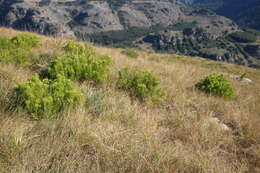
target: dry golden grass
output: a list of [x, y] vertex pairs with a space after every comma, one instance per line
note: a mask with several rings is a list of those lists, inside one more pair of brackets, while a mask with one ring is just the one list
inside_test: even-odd
[[[91, 108], [87, 107], [64, 111], [58, 120], [42, 120], [36, 121], [30, 120], [23, 110], [10, 108], [12, 88], [16, 84], [29, 78], [36, 70], [30, 66], [20, 67], [10, 64], [0, 63], [0, 172], [88, 172], [95, 173], [124, 172], [201, 173], [255, 173], [260, 171], [260, 71], [255, 69], [223, 63], [219, 63], [198, 58], [193, 58], [174, 55], [156, 54], [141, 52], [138, 59], [132, 59], [120, 54], [121, 49], [116, 49], [94, 46], [97, 53], [110, 55], [116, 63], [111, 70], [112, 75], [110, 83], [102, 88], [97, 88], [84, 84], [79, 84], [79, 88], [86, 93], [98, 93], [104, 95], [103, 99], [94, 104]], [[147, 103], [141, 103], [131, 98], [125, 93], [116, 89], [115, 82], [118, 69], [126, 67], [145, 69], [151, 71], [161, 79], [161, 86], [165, 91], [166, 97], [162, 104], [158, 105]], [[194, 88], [194, 84], [203, 77], [212, 73], [224, 73], [241, 74], [246, 73], [248, 78], [252, 79], [254, 83], [246, 84], [234, 79], [230, 79], [236, 90], [235, 98], [229, 101], [201, 93]], [[65, 40], [41, 36], [42, 45], [33, 55], [49, 52], [60, 52]], [[18, 32], [13, 30], [0, 27], [0, 36], [11, 37]], [[218, 124], [211, 121], [211, 117], [217, 117], [223, 123], [229, 126], [230, 130], [225, 130]], [[99, 114], [92, 111], [98, 109]]]

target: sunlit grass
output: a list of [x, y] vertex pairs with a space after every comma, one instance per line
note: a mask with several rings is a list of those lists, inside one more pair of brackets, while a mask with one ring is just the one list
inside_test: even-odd
[[[44, 119], [36, 121], [30, 119], [25, 111], [12, 106], [12, 99], [13, 86], [30, 78], [34, 73], [39, 71], [37, 64], [42, 68], [49, 62], [43, 60], [44, 56], [50, 61], [55, 57], [43, 55], [39, 61], [35, 60], [31, 66], [21, 66], [13, 64], [0, 63], [0, 172], [91, 172], [95, 173], [106, 172], [147, 172], [212, 173], [255, 173], [259, 171], [260, 167], [259, 155], [260, 151], [260, 84], [260, 71], [241, 66], [205, 60], [200, 58], [183, 57], [179, 55], [171, 55], [140, 52], [138, 59], [125, 58], [120, 49], [116, 49], [94, 46], [96, 53], [110, 55], [116, 64], [111, 69], [111, 76], [108, 84], [101, 86], [94, 86], [86, 82], [76, 83], [77, 88], [82, 91], [89, 100], [86, 105], [75, 110], [64, 110], [60, 118], [52, 120]], [[165, 100], [159, 104], [144, 103], [130, 97], [127, 93], [116, 88], [117, 72], [123, 67], [136, 68], [153, 72], [160, 80], [160, 87], [165, 91]], [[235, 79], [229, 79], [235, 90], [235, 94], [233, 100], [227, 100], [205, 94], [195, 89], [194, 84], [207, 75], [214, 73], [220, 74], [225, 73], [241, 74], [246, 73], [248, 78], [253, 80], [253, 84], [247, 84]], [[52, 51], [60, 55], [66, 40], [41, 36], [41, 40], [41, 45], [34, 54], [35, 58]], [[4, 28], [0, 28], [0, 35], [10, 38], [17, 34], [17, 31]], [[210, 120], [215, 117], [228, 126], [230, 130], [225, 130], [217, 123]]]

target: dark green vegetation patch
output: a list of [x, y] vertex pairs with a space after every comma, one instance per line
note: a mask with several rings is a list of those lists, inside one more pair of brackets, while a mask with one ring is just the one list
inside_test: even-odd
[[124, 49], [120, 52], [123, 54], [129, 57], [134, 58], [138, 58], [139, 54], [135, 51], [131, 49]]
[[94, 50], [89, 46], [88, 45], [84, 45], [84, 46], [74, 41], [70, 40], [70, 42], [69, 40], [63, 48], [65, 52], [65, 53], [70, 54], [75, 54], [80, 55], [84, 54], [85, 56], [89, 56], [93, 54], [94, 54]]
[[235, 41], [237, 42], [246, 43], [256, 42], [257, 40], [257, 39], [256, 35], [253, 34], [249, 32], [236, 32], [229, 35], [229, 37]]
[[207, 76], [198, 82], [195, 86], [195, 87], [204, 92], [207, 93], [218, 96], [228, 99], [232, 98], [234, 94], [234, 91], [232, 86], [229, 82], [227, 78], [223, 75], [212, 74], [208, 76]]
[[11, 39], [11, 42], [17, 47], [19, 47], [25, 49], [30, 50], [31, 48], [38, 47], [40, 42], [38, 38], [34, 35], [27, 33], [20, 33], [22, 34], [17, 34], [16, 36]]
[[10, 40], [5, 38], [0, 37], [0, 60], [1, 62], [10, 63], [25, 64], [30, 59], [29, 55], [31, 50], [36, 47], [39, 46], [40, 41], [39, 40], [35, 35], [29, 34], [18, 34]]
[[128, 68], [124, 68], [119, 71], [119, 78], [117, 84], [119, 88], [127, 91], [130, 92], [131, 96], [137, 97], [139, 99], [143, 101], [147, 99], [151, 99], [153, 101], [158, 101], [162, 98], [163, 94], [162, 90], [159, 86], [159, 80], [152, 74], [150, 72], [137, 70], [131, 70]]

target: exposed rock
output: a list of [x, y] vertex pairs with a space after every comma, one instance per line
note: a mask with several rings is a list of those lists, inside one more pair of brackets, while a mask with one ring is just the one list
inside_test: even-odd
[[2, 20], [0, 22], [4, 25], [9, 26], [20, 29], [32, 31], [36, 31], [43, 34], [59, 36], [69, 38], [75, 38], [74, 33], [70, 29], [65, 23], [65, 22], [69, 20], [66, 13], [57, 9], [51, 7], [49, 8], [42, 8], [38, 5], [39, 1], [35, 0], [28, 1], [10, 1], [8, 4], [5, 0], [0, 9], [5, 9], [0, 11], [0, 16], [2, 16]]
[[247, 74], [237, 75], [227, 73], [224, 73], [222, 74], [230, 78], [238, 80], [246, 84], [252, 84], [253, 82], [253, 80], [252, 80], [243, 76], [245, 76]]
[[209, 119], [211, 123], [215, 124], [216, 125], [220, 128], [225, 131], [229, 131], [230, 129], [227, 125], [221, 122], [219, 118], [215, 117], [210, 117], [210, 119]]
[[248, 61], [244, 54], [238, 49], [236, 45], [221, 38], [214, 38], [214, 34], [212, 34], [205, 29], [201, 28], [189, 28], [183, 31], [172, 31], [168, 30], [160, 32], [156, 34], [150, 34], [142, 39], [144, 42], [152, 45], [155, 50], [164, 50], [171, 53], [178, 53], [187, 55], [192, 56], [201, 56], [210, 59], [218, 61], [224, 61], [232, 63], [237, 63], [247, 65]]
[[[156, 0], [146, 1], [126, 1], [118, 8], [112, 7], [115, 2], [109, 1], [70, 0], [0, 0], [0, 24], [20, 29], [23, 29], [36, 31], [40, 33], [47, 34], [70, 37], [74, 37], [73, 33], [77, 32], [86, 33], [111, 31], [112, 30], [121, 30], [133, 27], [148, 27], [157, 25], [164, 26], [170, 26], [184, 20], [191, 21], [193, 20], [203, 25], [200, 21], [205, 20], [208, 27], [209, 26], [212, 21], [212, 15], [209, 19], [208, 11], [207, 14], [200, 12], [194, 13], [190, 16], [186, 16], [181, 9], [181, 6], [174, 0], [170, 0], [160, 1]], [[216, 18], [216, 23], [221, 23], [231, 25], [228, 19], [224, 20], [216, 15], [213, 16]], [[224, 32], [231, 29], [221, 29], [225, 27], [216, 27], [219, 32]]]
[[183, 15], [183, 14], [180, 9], [180, 7], [174, 2], [176, 1], [147, 1], [141, 2], [143, 1], [138, 1], [134, 3], [130, 3], [132, 4], [128, 6], [131, 8], [140, 11], [148, 18], [151, 24], [152, 25], [156, 25], [167, 26], [176, 24], [180, 19]]
[[132, 9], [128, 6], [123, 6], [118, 12], [119, 17], [123, 26], [127, 27], [125, 28], [136, 27], [147, 27], [151, 26], [151, 22], [146, 16], [143, 12], [133, 9]]
[[84, 5], [84, 7], [77, 11], [78, 14], [73, 17], [73, 21], [76, 23], [74, 27], [72, 27], [73, 30], [87, 32], [96, 32], [114, 30], [120, 30], [124, 29], [119, 20], [118, 16], [112, 10], [107, 2], [92, 1]]

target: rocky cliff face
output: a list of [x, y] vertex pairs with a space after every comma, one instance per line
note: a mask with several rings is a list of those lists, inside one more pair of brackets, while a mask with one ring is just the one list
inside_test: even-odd
[[175, 24], [183, 15], [178, 5], [176, 5], [175, 1], [139, 1], [128, 3], [127, 2], [121, 5], [118, 9], [112, 8], [110, 1], [99, 1], [77, 0], [0, 0], [0, 12], [1, 20], [0, 18], [1, 25], [10, 26], [19, 29], [33, 30], [45, 34], [49, 34], [70, 37], [74, 37], [74, 32], [84, 32], [89, 33], [102, 31], [119, 30], [132, 27], [148, 27], [154, 25], [161, 25], [166, 26]]
[[[201, 24], [202, 27], [206, 27], [213, 26], [208, 22], [211, 21], [220, 24], [224, 24], [232, 27], [220, 27], [214, 26], [216, 32], [229, 32], [234, 26], [231, 21], [222, 17], [212, 16], [202, 14], [199, 11], [197, 14], [187, 15], [182, 10], [180, 5], [174, 0], [170, 0], [160, 1], [156, 0], [144, 1], [125, 1], [115, 8], [115, 2], [111, 1], [73, 0], [0, 0], [0, 21], [1, 25], [10, 26], [19, 29], [32, 30], [41, 33], [69, 37], [75, 37], [74, 32], [80, 32], [85, 33], [102, 32], [114, 30], [122, 30], [134, 27], [149, 27], [157, 25], [164, 26], [170, 26], [184, 20], [187, 21], [195, 21]], [[202, 23], [206, 20], [206, 25]], [[212, 31], [209, 27], [208, 31]], [[221, 33], [213, 33], [218, 35]]]
[[[249, 57], [244, 55], [242, 51], [238, 49], [237, 45], [222, 38], [218, 38], [214, 39], [211, 34], [200, 28], [196, 28], [192, 29], [186, 29], [183, 31], [167, 31], [161, 32], [155, 35], [151, 34], [143, 38], [144, 43], [150, 43], [155, 50], [165, 51], [169, 52], [182, 54], [187, 55], [204, 57], [210, 59], [218, 61], [225, 61], [231, 63], [235, 63], [243, 65], [249, 65]], [[249, 47], [255, 52], [257, 48]]]

